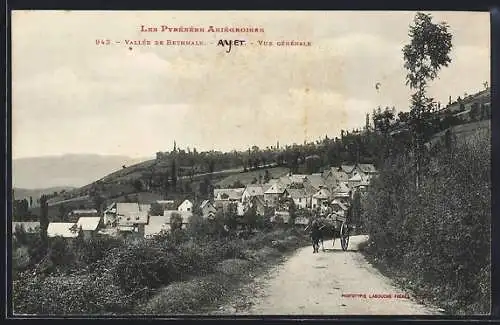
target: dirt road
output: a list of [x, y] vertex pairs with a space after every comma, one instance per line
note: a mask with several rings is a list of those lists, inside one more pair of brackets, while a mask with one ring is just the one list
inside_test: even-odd
[[[299, 250], [282, 264], [277, 266], [268, 274], [259, 278], [242, 288], [237, 297], [227, 305], [220, 307], [216, 314], [277, 315], [281, 314], [290, 315], [341, 315], [345, 314], [372, 315], [426, 315], [439, 314], [438, 310], [418, 304], [404, 292], [397, 288], [366, 261], [362, 254], [356, 251], [359, 244], [368, 238], [364, 236], [353, 236], [350, 241], [348, 251], [341, 251], [339, 239], [332, 250], [332, 241], [325, 242], [326, 252], [312, 253], [312, 247], [306, 247]], [[365, 296], [358, 297], [348, 296], [353, 294]], [[384, 298], [375, 295], [392, 295]], [[396, 299], [395, 294], [400, 294], [403, 296]]]

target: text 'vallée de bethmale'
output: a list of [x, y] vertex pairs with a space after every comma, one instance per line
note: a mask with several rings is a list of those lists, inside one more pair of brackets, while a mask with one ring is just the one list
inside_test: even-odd
[[[253, 46], [268, 47], [276, 46], [281, 47], [310, 47], [312, 42], [306, 41], [287, 40], [273, 41], [265, 40], [251, 41], [243, 39], [230, 39], [222, 38], [215, 41], [189, 40], [155, 39], [153, 40], [145, 38], [143, 39], [127, 39], [123, 40], [96, 39], [96, 45], [102, 46], [109, 45], [124, 45], [128, 46], [129, 50], [133, 50], [133, 46], [204, 46], [210, 44], [214, 44], [218, 47], [223, 47], [226, 53], [230, 53], [234, 47], [243, 47], [249, 45]], [[165, 25], [140, 25], [139, 30], [144, 33], [166, 32], [173, 33], [200, 33], [204, 32], [221, 33], [263, 33], [264, 29], [260, 27], [219, 27], [209, 26], [208, 28], [191, 26], [187, 27], [172, 27]]]

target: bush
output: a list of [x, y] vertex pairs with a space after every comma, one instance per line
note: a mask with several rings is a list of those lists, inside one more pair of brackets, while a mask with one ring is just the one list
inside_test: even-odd
[[146, 304], [137, 309], [139, 313], [159, 315], [172, 314], [188, 314], [193, 312], [199, 310], [200, 306], [204, 304], [214, 302], [224, 295], [225, 289], [223, 285], [224, 281], [213, 276], [201, 279], [195, 279], [184, 282], [175, 283], [163, 288]]
[[[269, 259], [283, 256], [276, 248], [271, 248], [273, 240], [277, 242], [282, 253], [300, 245], [300, 238], [292, 235], [293, 230], [279, 230], [267, 233], [257, 233], [249, 240], [226, 237], [219, 239], [204, 236], [187, 240], [186, 230], [178, 230], [171, 233], [163, 234], [152, 239], [121, 240], [107, 237], [77, 242], [73, 245], [67, 245], [67, 241], [61, 238], [52, 239], [47, 261], [62, 266], [78, 266], [78, 272], [71, 275], [41, 276], [20, 272], [13, 285], [13, 301], [16, 313], [50, 314], [95, 314], [126, 313], [134, 311], [158, 314], [186, 312], [199, 309], [201, 304], [214, 301], [222, 296], [227, 288], [224, 281], [235, 280], [240, 275], [244, 275], [254, 263], [266, 264]], [[27, 261], [25, 248], [18, 248], [15, 259], [20, 266]], [[203, 279], [192, 278], [203, 274]], [[151, 293], [158, 292], [151, 299]], [[89, 264], [90, 268], [83, 268]]]
[[86, 241], [78, 241], [75, 250], [76, 259], [78, 264], [82, 266], [90, 266], [106, 257], [106, 256], [112, 249], [117, 248], [123, 245], [123, 241], [117, 238], [112, 237], [108, 236], [98, 236]]
[[60, 237], [50, 238], [49, 242], [48, 259], [55, 268], [60, 269], [66, 269], [73, 264], [75, 257], [74, 252], [70, 246], [70, 241], [64, 238]]
[[155, 245], [153, 241], [140, 240], [113, 250], [107, 260], [107, 265], [109, 265], [115, 282], [126, 292], [129, 293], [135, 290], [146, 288], [157, 288], [161, 286], [166, 285], [179, 278], [179, 272], [175, 264], [174, 254], [166, 254], [164, 250], [159, 245]]
[[23, 270], [27, 268], [30, 264], [30, 257], [28, 248], [26, 246], [23, 246], [13, 249], [12, 261], [13, 265], [12, 265], [14, 272]]
[[228, 259], [218, 263], [215, 267], [216, 271], [223, 274], [227, 276], [237, 276], [243, 274], [245, 270], [247, 270], [250, 266], [250, 262], [246, 260], [240, 259]]
[[193, 241], [188, 241], [180, 246], [177, 250], [175, 259], [177, 267], [179, 268], [180, 274], [198, 275], [212, 272], [214, 264], [217, 262], [216, 254], [217, 252], [213, 250], [211, 245], [201, 245]]
[[109, 277], [101, 274], [88, 274], [81, 276], [61, 276], [44, 278], [28, 276], [18, 281], [14, 281], [12, 289], [12, 295], [14, 310], [15, 314], [59, 315], [64, 314], [90, 314], [121, 313], [131, 309], [132, 304], [137, 302], [126, 295], [118, 286], [114, 285]]
[[[387, 165], [378, 178], [374, 180], [365, 202], [366, 206], [363, 217], [370, 235], [370, 244], [365, 248], [366, 252], [381, 259], [387, 264], [402, 270], [415, 282], [422, 286], [422, 292], [433, 292], [448, 302], [447, 308], [457, 311], [484, 312], [489, 311], [490, 257], [491, 192], [490, 167], [490, 143], [487, 137], [473, 139], [473, 141], [441, 151], [434, 157], [427, 157], [426, 167], [423, 171], [422, 184], [417, 190], [414, 185], [414, 174], [410, 158], [399, 157]], [[476, 306], [474, 311], [470, 305], [470, 301], [480, 301], [481, 307]]]

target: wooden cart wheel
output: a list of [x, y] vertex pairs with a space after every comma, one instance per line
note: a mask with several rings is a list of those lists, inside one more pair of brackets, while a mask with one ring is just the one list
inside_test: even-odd
[[340, 234], [341, 244], [342, 250], [345, 251], [347, 250], [349, 242], [349, 236], [347, 226], [345, 223], [342, 223]]

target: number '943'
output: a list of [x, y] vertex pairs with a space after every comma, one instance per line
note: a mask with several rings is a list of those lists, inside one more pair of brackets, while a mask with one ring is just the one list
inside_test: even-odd
[[110, 40], [100, 39], [96, 39], [96, 45], [110, 45], [111, 41], [110, 43]]

